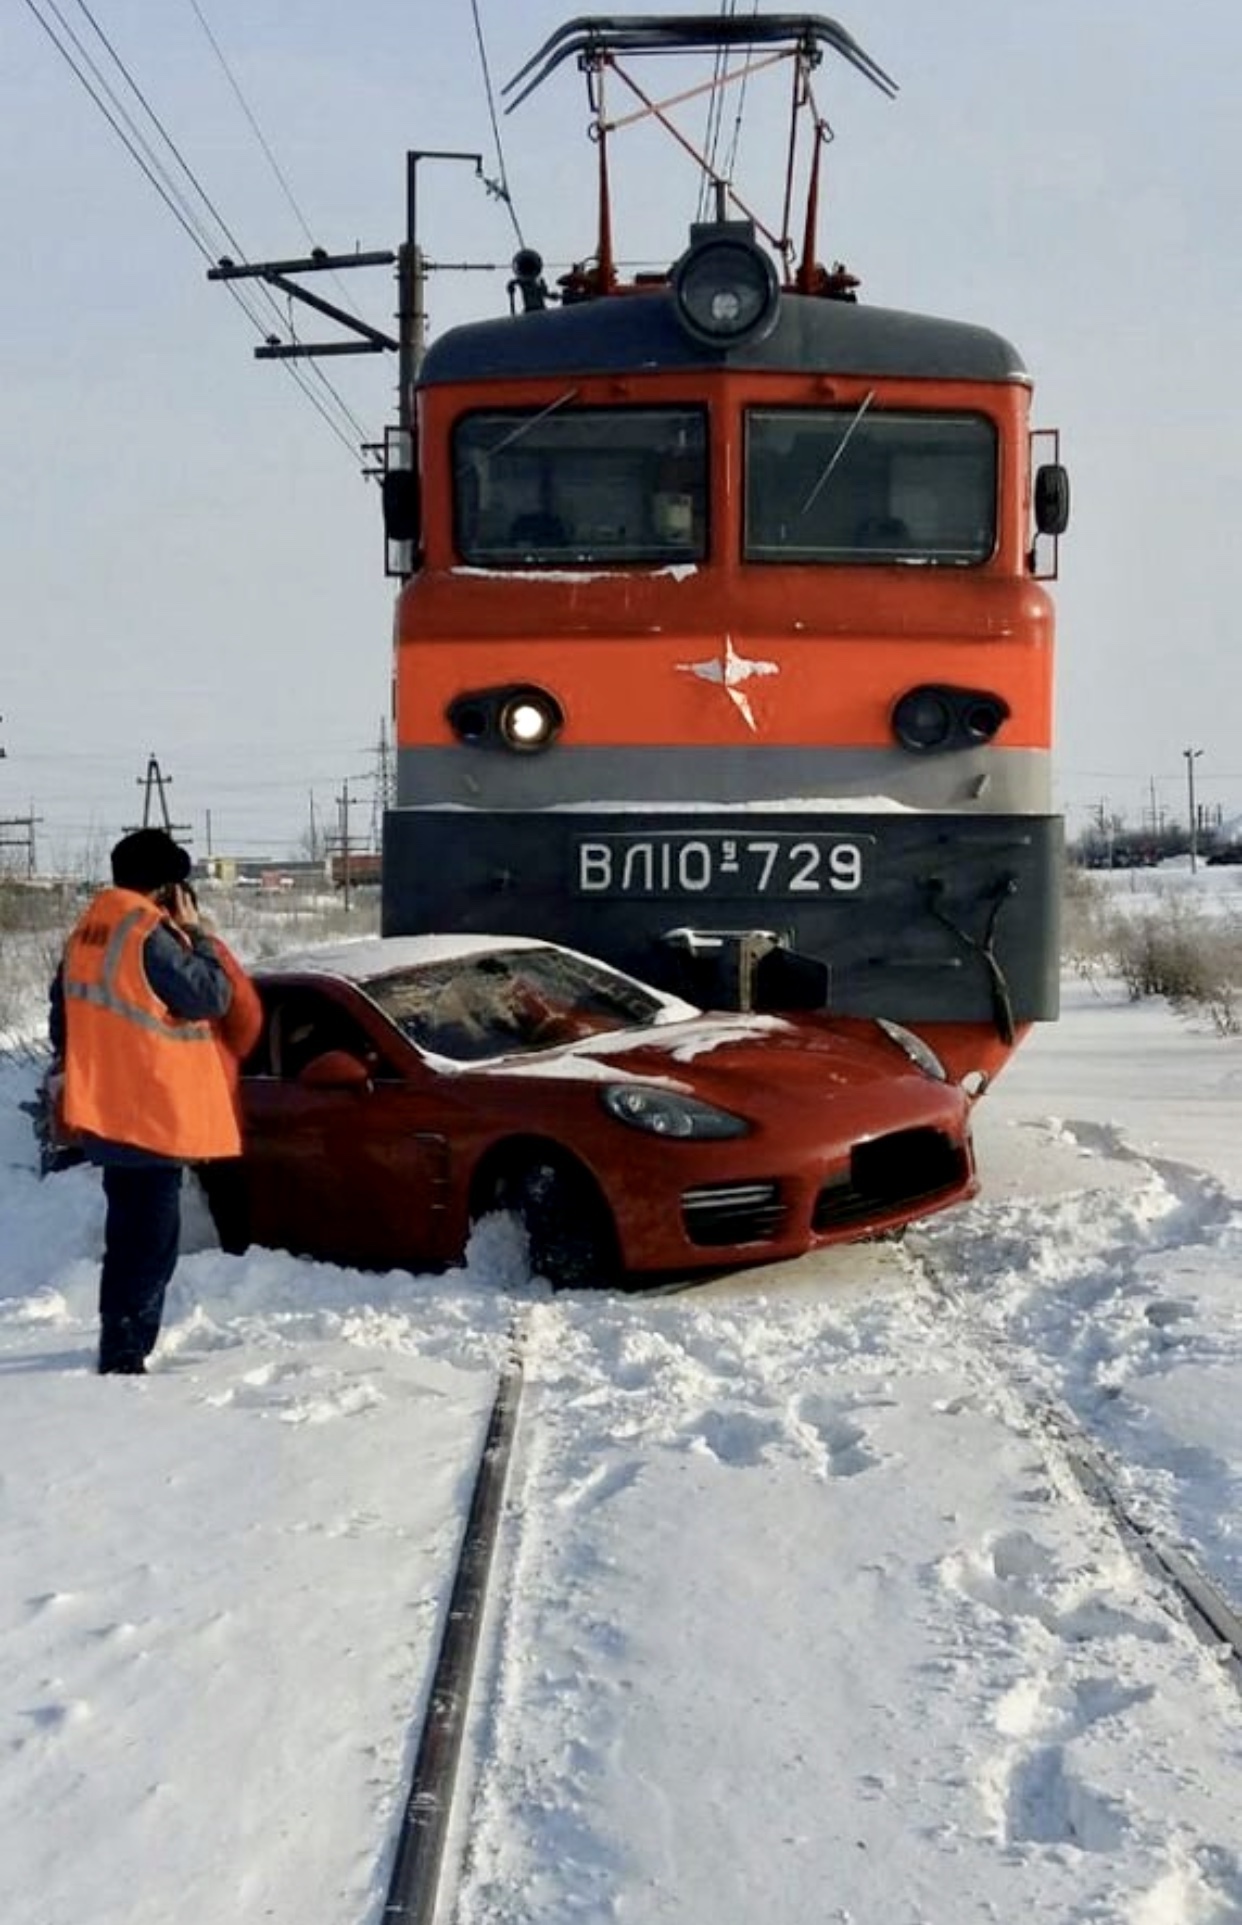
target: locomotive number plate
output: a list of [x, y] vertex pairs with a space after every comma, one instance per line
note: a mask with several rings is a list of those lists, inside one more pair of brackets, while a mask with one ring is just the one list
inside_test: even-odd
[[634, 898], [711, 896], [718, 897], [770, 896], [774, 897], [849, 896], [863, 891], [869, 838], [785, 833], [739, 835], [708, 832], [703, 834], [607, 835], [577, 840], [574, 885], [579, 895]]

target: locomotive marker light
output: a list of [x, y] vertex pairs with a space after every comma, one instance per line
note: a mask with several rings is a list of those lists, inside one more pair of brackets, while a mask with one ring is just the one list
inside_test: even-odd
[[901, 746], [913, 753], [925, 754], [948, 750], [982, 746], [993, 739], [1011, 712], [1003, 698], [989, 691], [972, 690], [945, 685], [922, 685], [906, 692], [893, 707], [891, 722], [893, 732]]
[[754, 242], [751, 222], [693, 226], [691, 246], [674, 268], [672, 285], [681, 324], [694, 341], [711, 346], [732, 346], [764, 340], [775, 327], [779, 312], [780, 289], [776, 268], [770, 257]]

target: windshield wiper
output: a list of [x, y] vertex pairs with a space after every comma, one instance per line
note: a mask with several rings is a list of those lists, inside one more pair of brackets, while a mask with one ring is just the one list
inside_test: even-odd
[[875, 390], [870, 390], [864, 397], [823, 471], [819, 476], [799, 511], [799, 519], [805, 517], [824, 489], [843, 457], [856, 430], [875, 398]]
[[512, 431], [494, 446], [480, 451], [485, 460], [490, 460], [511, 447], [550, 415], [578, 397], [579, 390], [570, 389], [555, 399], [542, 410], [518, 423]]

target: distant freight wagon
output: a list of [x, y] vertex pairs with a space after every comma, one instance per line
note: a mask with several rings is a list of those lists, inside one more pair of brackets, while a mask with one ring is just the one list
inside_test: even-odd
[[378, 886], [382, 879], [382, 860], [379, 853], [363, 852], [351, 852], [347, 854], [335, 853], [329, 859], [328, 872], [330, 881], [334, 887], [341, 888], [357, 886]]

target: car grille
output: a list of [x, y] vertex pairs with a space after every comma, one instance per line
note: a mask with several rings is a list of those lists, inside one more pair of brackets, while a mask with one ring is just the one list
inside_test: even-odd
[[921, 1128], [899, 1131], [853, 1147], [848, 1173], [823, 1186], [817, 1198], [811, 1226], [817, 1233], [885, 1212], [927, 1202], [958, 1187], [970, 1175], [966, 1148], [937, 1129]]
[[776, 1181], [709, 1184], [684, 1192], [682, 1196], [683, 1223], [689, 1241], [699, 1247], [713, 1247], [769, 1240], [779, 1234], [787, 1212]]

